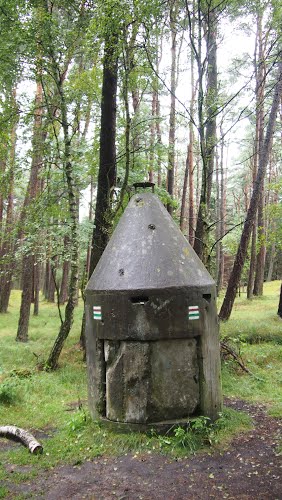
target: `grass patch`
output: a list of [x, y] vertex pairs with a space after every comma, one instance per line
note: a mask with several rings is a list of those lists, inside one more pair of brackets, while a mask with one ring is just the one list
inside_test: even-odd
[[[281, 281], [274, 281], [269, 283], [264, 283], [264, 296], [258, 297], [248, 300], [245, 293], [236, 299], [230, 319], [226, 322], [222, 322], [220, 326], [222, 337], [228, 336], [234, 339], [238, 339], [251, 344], [255, 344], [265, 342], [271, 342], [282, 345], [282, 320], [277, 314]], [[221, 304], [222, 296], [219, 301]]]

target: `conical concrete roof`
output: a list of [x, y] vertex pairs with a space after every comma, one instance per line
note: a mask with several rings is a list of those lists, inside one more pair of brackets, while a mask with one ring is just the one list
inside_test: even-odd
[[138, 290], [174, 287], [193, 287], [214, 286], [214, 282], [210, 275], [157, 196], [150, 193], [142, 193], [133, 196], [119, 222], [87, 286], [87, 291]]

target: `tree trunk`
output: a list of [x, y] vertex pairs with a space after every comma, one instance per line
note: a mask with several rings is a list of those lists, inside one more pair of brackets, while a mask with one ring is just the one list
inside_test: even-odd
[[275, 243], [273, 243], [270, 250], [269, 255], [269, 263], [268, 272], [266, 280], [268, 282], [272, 281], [273, 269], [274, 268], [275, 254], [276, 252]]
[[[176, 19], [177, 11], [176, 0], [172, 0], [170, 8], [170, 24], [171, 46], [171, 51], [170, 94], [170, 107], [169, 130], [169, 140], [167, 182], [167, 191], [173, 199], [174, 191], [175, 162], [175, 138], [176, 116], [176, 99], [175, 95], [176, 89], [176, 37], [177, 33], [176, 28]], [[167, 210], [172, 216], [173, 207], [170, 201], [167, 205]]]
[[280, 318], [282, 318], [282, 286], [281, 284], [280, 292], [280, 296], [279, 300], [278, 311], [277, 313]]
[[262, 188], [263, 183], [269, 158], [272, 141], [272, 137], [274, 132], [277, 113], [280, 101], [281, 91], [282, 93], [282, 63], [279, 63], [277, 80], [275, 86], [274, 94], [271, 109], [269, 115], [268, 123], [265, 137], [259, 160], [257, 179], [254, 187], [242, 233], [237, 253], [229, 280], [225, 297], [218, 317], [222, 320], [229, 319], [236, 295], [237, 290], [240, 280], [242, 271], [245, 261], [253, 223], [258, 206], [259, 194]]
[[58, 362], [62, 349], [71, 329], [73, 322], [74, 309], [76, 304], [78, 283], [78, 271], [79, 249], [78, 233], [79, 225], [79, 208], [77, 202], [77, 195], [75, 179], [71, 159], [71, 139], [69, 135], [69, 128], [67, 112], [67, 108], [62, 80], [57, 82], [59, 92], [62, 123], [64, 138], [64, 169], [67, 183], [68, 195], [68, 206], [70, 221], [71, 245], [71, 267], [68, 300], [65, 310], [65, 316], [63, 320], [57, 337], [49, 355], [46, 365], [46, 370], [54, 370], [58, 367]]
[[100, 155], [96, 205], [92, 243], [92, 248], [90, 264], [90, 275], [92, 274], [108, 242], [111, 223], [111, 194], [116, 182], [116, 149], [115, 145], [116, 129], [116, 103], [117, 81], [117, 69], [116, 50], [111, 38], [110, 42], [106, 41], [105, 46], [103, 75], [101, 113], [100, 144]]
[[47, 301], [53, 303], [55, 302], [56, 282], [57, 264], [57, 257], [53, 256], [50, 260], [49, 262], [50, 264], [49, 273], [48, 292], [47, 297]]
[[263, 187], [259, 195], [258, 218], [258, 236], [259, 250], [256, 257], [256, 272], [253, 292], [255, 296], [262, 296], [263, 294], [264, 273], [265, 267], [265, 258], [266, 254], [265, 239], [265, 229], [264, 206], [264, 190]]
[[34, 297], [34, 313], [33, 311], [34, 316], [38, 316], [39, 312], [39, 304], [40, 284], [41, 264], [41, 263], [35, 260], [34, 269], [34, 283], [33, 287]]
[[152, 95], [151, 112], [150, 138], [150, 145], [149, 166], [149, 182], [154, 182], [154, 169], [155, 145], [156, 125], [155, 121], [156, 113], [157, 94], [156, 90], [153, 89]]
[[219, 293], [223, 286], [224, 272], [224, 254], [222, 240], [224, 236], [225, 232], [226, 224], [225, 220], [226, 218], [226, 184], [224, 164], [224, 143], [222, 127], [220, 131], [222, 137], [221, 141], [220, 156], [220, 207], [219, 216], [220, 222], [219, 235], [220, 239], [219, 244], [219, 264], [217, 280], [217, 293]]
[[247, 298], [250, 299], [253, 297], [253, 293], [255, 277], [256, 257], [257, 229], [257, 217], [255, 216], [252, 229], [251, 249], [250, 258], [250, 262], [248, 279], [247, 288]]
[[49, 292], [50, 274], [50, 259], [48, 258], [45, 265], [44, 282], [43, 289], [43, 293], [46, 300], [48, 299]]
[[[261, 148], [263, 144], [264, 130], [264, 119], [265, 79], [266, 73], [264, 48], [262, 32], [262, 15], [260, 12], [257, 17], [257, 27], [259, 51], [258, 55], [256, 95], [258, 134], [258, 145], [257, 147], [259, 156], [261, 153]], [[259, 249], [256, 258], [256, 271], [253, 294], [260, 297], [263, 293], [264, 274], [266, 249], [265, 244], [265, 228], [264, 205], [264, 182], [263, 182], [261, 191], [259, 197], [258, 205], [257, 224], [258, 229], [257, 230]]]
[[[22, 221], [25, 217], [27, 208], [36, 197], [38, 190], [38, 176], [42, 163], [42, 142], [43, 136], [42, 127], [43, 105], [43, 91], [41, 82], [37, 80], [37, 85], [35, 99], [35, 108], [32, 145], [33, 149], [30, 176], [21, 217]], [[30, 253], [26, 253], [23, 258], [22, 286], [22, 290], [20, 314], [17, 333], [16, 340], [26, 342], [28, 339], [28, 328], [31, 303], [33, 295], [33, 287], [34, 255]]]
[[62, 279], [60, 288], [59, 299], [59, 304], [62, 305], [66, 303], [68, 298], [68, 283], [70, 268], [70, 264], [69, 260], [64, 260], [63, 264]]
[[185, 166], [184, 177], [183, 187], [181, 203], [180, 220], [180, 228], [182, 232], [185, 230], [185, 221], [186, 205], [187, 189], [188, 185], [189, 167], [189, 146], [188, 144], [187, 151], [186, 162]]
[[[197, 60], [199, 88], [198, 95], [198, 112], [200, 145], [200, 149], [202, 164], [202, 177], [200, 201], [198, 211], [195, 235], [194, 250], [202, 261], [206, 264], [208, 259], [209, 219], [209, 214], [213, 173], [214, 167], [216, 137], [216, 125], [217, 103], [218, 88], [217, 81], [217, 13], [216, 8], [211, 9], [208, 5], [208, 11], [204, 13], [206, 20], [205, 33], [207, 57], [207, 90], [204, 98], [203, 82], [202, 47], [201, 33], [203, 28], [201, 19], [203, 15], [200, 3], [198, 5], [198, 50], [195, 56]], [[204, 121], [204, 103], [207, 117]]]
[[[1, 242], [0, 255], [1, 272], [0, 283], [0, 313], [7, 313], [11, 291], [15, 259], [14, 254], [14, 239], [13, 235], [14, 217], [14, 188], [15, 166], [15, 158], [17, 135], [17, 129], [18, 121], [16, 120], [12, 127], [11, 134], [11, 145], [7, 160], [9, 165], [8, 182], [7, 210], [6, 215], [5, 228]], [[14, 89], [12, 93], [13, 106], [16, 108], [16, 89]]]

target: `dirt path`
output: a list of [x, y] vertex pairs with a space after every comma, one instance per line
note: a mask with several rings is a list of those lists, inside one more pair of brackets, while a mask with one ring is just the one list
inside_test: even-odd
[[[79, 466], [62, 466], [19, 485], [8, 482], [2, 482], [11, 492], [10, 498], [23, 493], [26, 498], [39, 498], [49, 500], [79, 499], [98, 500], [199, 500], [212, 499], [269, 500], [282, 500], [282, 457], [277, 455], [276, 448], [281, 435], [282, 421], [267, 416], [264, 406], [251, 405], [241, 401], [229, 401], [228, 405], [247, 412], [253, 417], [256, 426], [253, 430], [238, 437], [234, 440], [228, 451], [211, 455], [201, 455], [186, 459], [174, 460], [160, 455], [148, 454], [135, 456], [128, 455], [117, 458], [99, 458], [91, 462], [87, 462]], [[21, 472], [26, 471], [21, 467]]]

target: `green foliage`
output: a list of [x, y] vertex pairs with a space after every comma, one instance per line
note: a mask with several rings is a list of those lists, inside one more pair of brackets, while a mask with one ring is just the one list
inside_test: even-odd
[[11, 378], [6, 379], [0, 383], [0, 405], [3, 404], [1, 405], [9, 406], [20, 402], [20, 398], [18, 382], [15, 378], [9, 379]]
[[90, 417], [88, 413], [82, 408], [78, 410], [77, 410], [68, 423], [68, 426], [71, 433], [77, 433], [77, 432], [82, 430], [87, 424], [88, 423], [89, 424]]
[[7, 488], [2, 486], [0, 486], [0, 498], [6, 498], [6, 496], [7, 496], [9, 492]]

